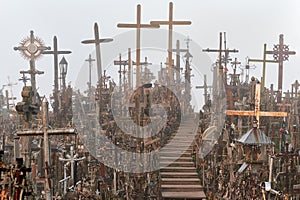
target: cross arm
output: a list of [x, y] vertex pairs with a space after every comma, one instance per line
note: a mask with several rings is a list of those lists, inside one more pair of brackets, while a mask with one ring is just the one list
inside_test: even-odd
[[73, 52], [70, 51], [44, 51], [43, 54], [69, 54]]
[[[255, 112], [253, 111], [248, 111], [232, 110], [226, 110], [226, 115], [230, 115], [243, 116], [254, 116], [255, 114]], [[287, 115], [287, 113], [285, 112], [268, 112], [260, 111], [259, 114], [259, 116], [265, 116], [282, 117], [286, 117]]]
[[[50, 135], [61, 135], [74, 134], [76, 133], [75, 129], [59, 129], [55, 130], [47, 130], [47, 134]], [[19, 136], [33, 136], [42, 135], [45, 133], [41, 130], [28, 130], [24, 131], [18, 131], [15, 133]]]
[[269, 60], [255, 59], [248, 59], [249, 62], [265, 62], [274, 63], [278, 63], [278, 61], [274, 60]]
[[97, 43], [97, 44], [101, 43], [105, 43], [113, 41], [113, 39], [109, 38], [103, 38], [105, 39], [94, 40], [96, 39], [84, 40], [80, 43], [87, 44], [93, 44]]
[[[283, 51], [283, 54], [294, 55], [297, 53], [294, 51]], [[266, 51], [266, 54], [278, 54], [281, 52], [277, 51]]]
[[120, 28], [158, 28], [160, 27], [159, 24], [140, 24], [138, 27], [138, 24], [126, 24], [120, 23], [122, 24], [117, 24], [117, 27]]
[[151, 21], [150, 24], [153, 25], [191, 25], [191, 21]]
[[208, 48], [206, 49], [201, 50], [204, 52], [224, 52], [235, 53], [239, 52], [239, 51], [235, 49], [231, 50], [227, 49], [223, 50], [211, 49]]

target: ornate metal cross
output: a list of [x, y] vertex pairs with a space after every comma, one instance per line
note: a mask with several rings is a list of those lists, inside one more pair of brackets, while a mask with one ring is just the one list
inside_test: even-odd
[[277, 102], [281, 102], [282, 89], [283, 71], [283, 61], [287, 61], [289, 57], [289, 55], [294, 55], [297, 53], [294, 51], [289, 51], [289, 46], [284, 44], [283, 34], [280, 34], [279, 37], [279, 44], [275, 45], [274, 44], [273, 51], [266, 51], [266, 54], [272, 54], [275, 61], [277, 61], [279, 65], [278, 66], [278, 86], [279, 96], [278, 94]]

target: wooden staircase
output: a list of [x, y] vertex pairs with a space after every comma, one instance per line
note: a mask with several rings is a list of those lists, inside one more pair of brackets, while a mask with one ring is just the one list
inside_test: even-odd
[[170, 139], [169, 143], [161, 149], [160, 154], [160, 164], [161, 168], [160, 172], [161, 176], [161, 191], [163, 199], [205, 199], [206, 197], [204, 192], [199, 180], [197, 172], [192, 159], [192, 142], [194, 138], [194, 125], [186, 121], [182, 123], [180, 128], [174, 137]]

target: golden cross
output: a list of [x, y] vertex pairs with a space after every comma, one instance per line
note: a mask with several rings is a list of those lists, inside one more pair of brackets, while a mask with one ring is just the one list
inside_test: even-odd
[[[169, 20], [167, 21], [151, 21], [150, 23], [154, 25], [168, 25], [169, 27], [169, 33], [168, 38], [169, 36], [168, 45], [168, 66], [170, 70], [172, 67], [172, 41], [173, 25], [190, 25], [191, 23], [191, 21], [173, 21], [173, 4], [171, 1], [169, 4]], [[170, 82], [171, 84], [172, 79], [173, 81], [172, 73], [169, 74], [170, 78]]]
[[254, 111], [250, 111], [234, 110], [226, 110], [226, 115], [230, 115], [245, 116], [255, 116], [257, 121], [258, 126], [259, 128], [259, 117], [262, 116], [282, 117], [286, 117], [287, 116], [287, 112], [274, 112], [260, 111], [260, 97], [261, 91], [260, 93], [261, 88], [261, 84], [259, 83], [256, 84], [255, 95], [255, 107]]

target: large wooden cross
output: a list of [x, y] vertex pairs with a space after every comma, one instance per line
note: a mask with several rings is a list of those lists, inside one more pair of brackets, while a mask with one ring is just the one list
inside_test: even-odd
[[53, 51], [44, 51], [43, 54], [52, 54], [54, 57], [54, 103], [55, 101], [54, 108], [54, 113], [56, 113], [58, 112], [59, 102], [58, 104], [59, 99], [58, 84], [58, 55], [63, 54], [69, 54], [73, 52], [69, 51], [64, 51], [58, 50], [57, 43], [57, 38], [58, 37], [54, 36], [53, 41]]
[[256, 83], [255, 92], [255, 107], [254, 111], [250, 111], [234, 110], [226, 110], [226, 115], [247, 116], [255, 116], [259, 128], [259, 120], [260, 116], [264, 116], [281, 117], [287, 117], [287, 113], [285, 112], [274, 112], [260, 111], [260, 105], [261, 85], [260, 83]]
[[261, 82], [262, 89], [264, 92], [265, 83], [265, 79], [266, 67], [266, 63], [278, 63], [278, 61], [274, 60], [267, 60], [266, 56], [267, 54], [266, 55], [267, 44], [264, 44], [263, 57], [263, 59], [250, 59], [249, 57], [248, 62], [262, 62], [263, 64], [263, 72]]
[[[151, 21], [150, 23], [154, 25], [168, 25], [169, 32], [168, 37], [168, 61], [167, 63], [170, 70], [172, 67], [172, 45], [173, 29], [173, 25], [191, 25], [191, 21], [173, 21], [173, 4], [171, 1], [169, 4], [169, 20], [167, 21]], [[169, 73], [170, 78], [170, 82], [171, 84], [173, 80], [172, 73]]]
[[281, 102], [282, 89], [283, 71], [283, 61], [287, 61], [289, 57], [289, 55], [294, 55], [297, 53], [294, 51], [289, 51], [289, 46], [284, 44], [283, 34], [280, 34], [279, 39], [279, 44], [275, 45], [274, 44], [273, 51], [266, 51], [266, 54], [272, 54], [275, 61], [278, 61], [278, 88], [279, 94], [277, 98], [277, 102]]
[[98, 81], [101, 84], [102, 81], [101, 80], [102, 73], [101, 58], [100, 43], [105, 43], [113, 41], [113, 39], [109, 38], [100, 39], [100, 37], [98, 25], [96, 22], [94, 25], [94, 39], [83, 40], [82, 43], [85, 44], [95, 44], [96, 52], [97, 67]]

